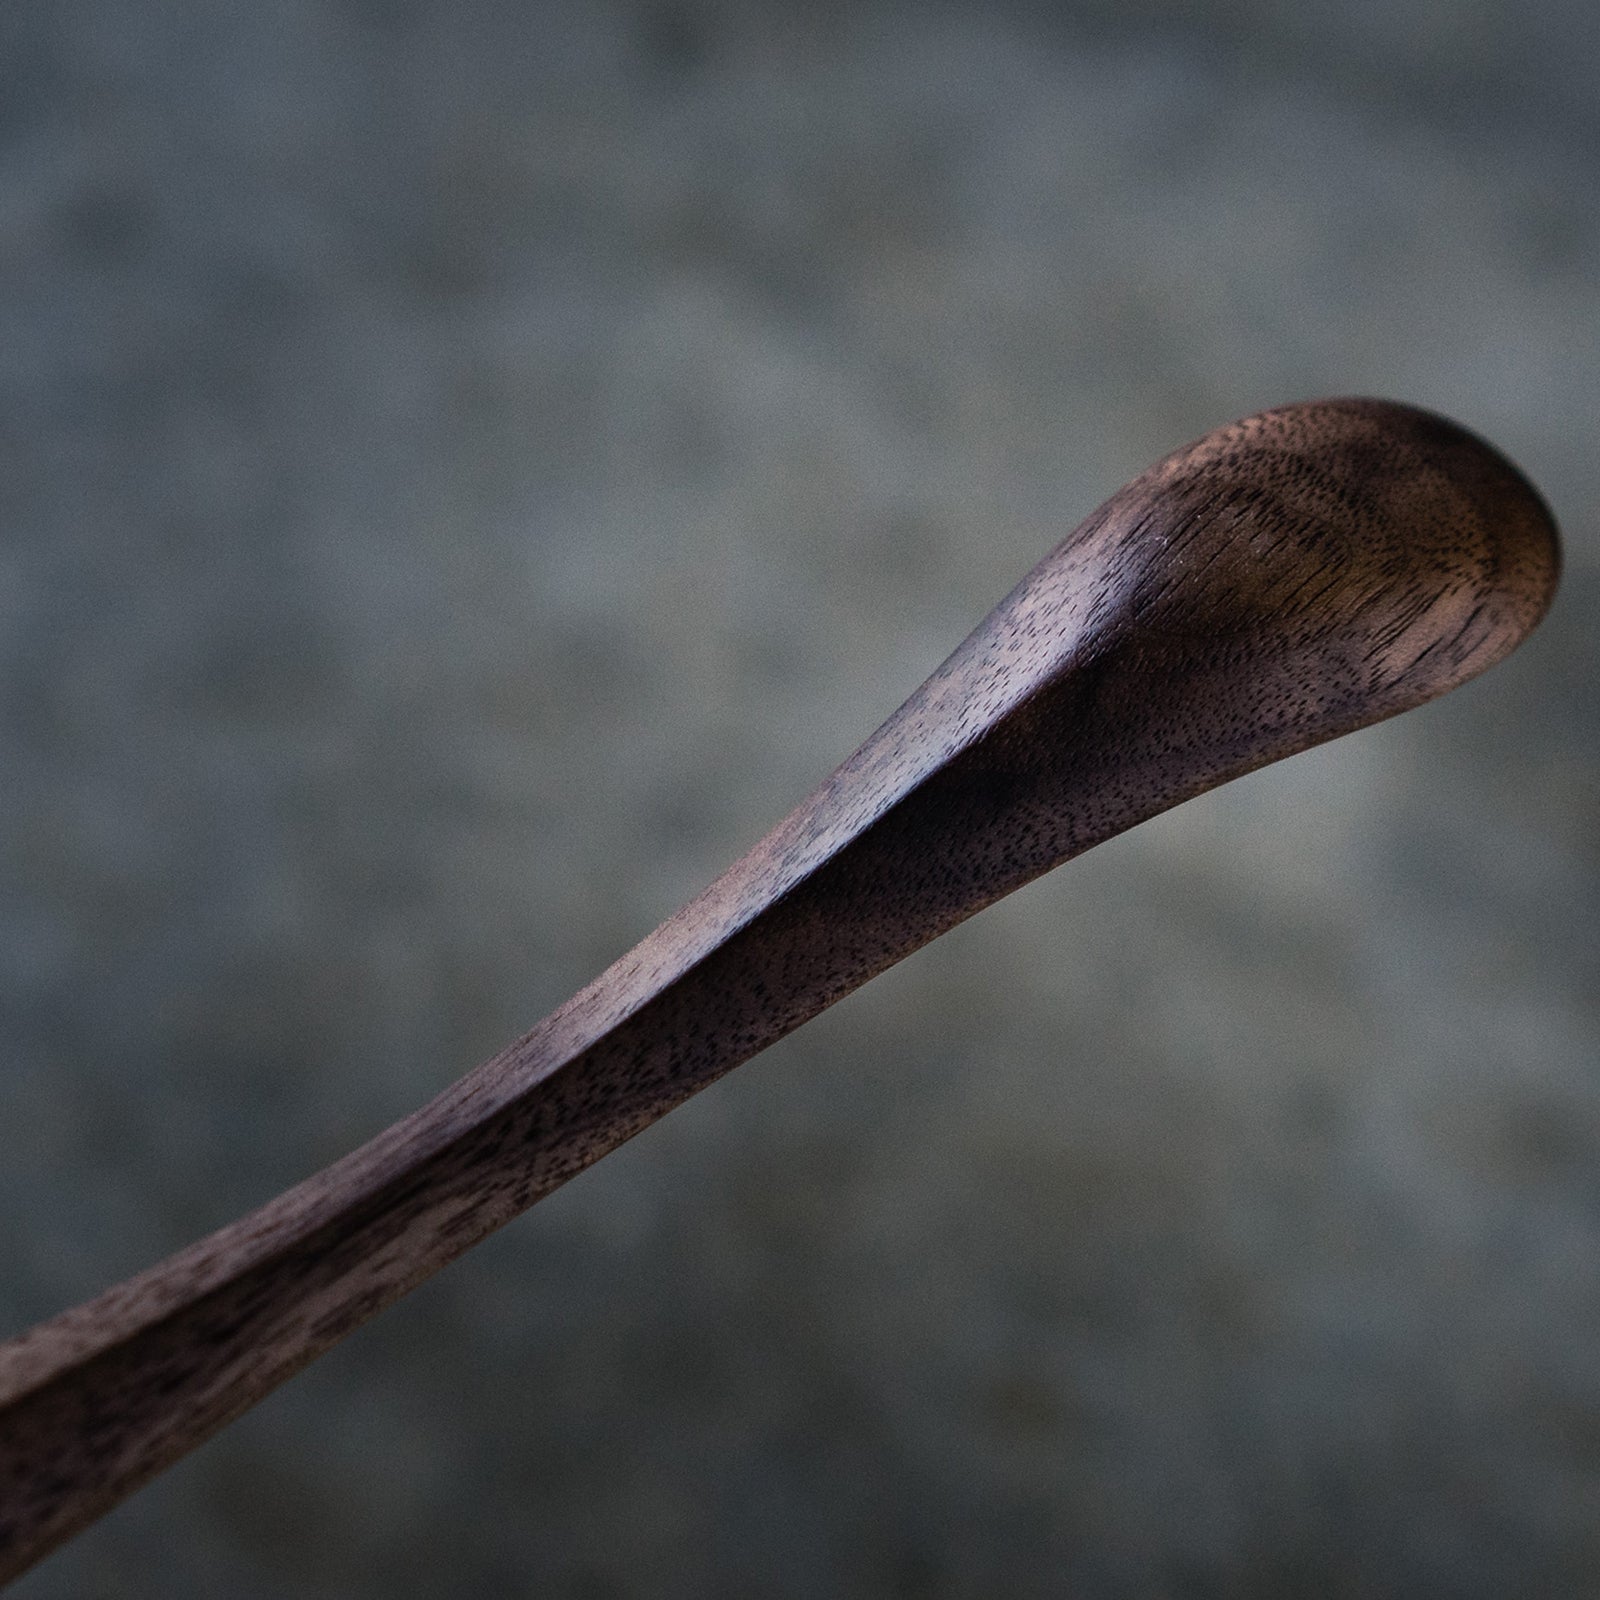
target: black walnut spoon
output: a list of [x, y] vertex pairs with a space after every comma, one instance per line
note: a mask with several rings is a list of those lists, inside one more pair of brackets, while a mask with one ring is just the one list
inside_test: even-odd
[[1512, 650], [1546, 612], [1560, 571], [1555, 525], [1537, 493], [1499, 453], [1450, 421], [1394, 403], [1343, 399], [1284, 407], [1220, 428], [1162, 461], [1114, 495], [1039, 565], [853, 757], [705, 892], [519, 1041], [348, 1157], [167, 1261], [0, 1346], [0, 1582], [15, 1576], [448, 1261], [691, 1095], [945, 930], [1049, 868], [1163, 810], [1261, 765], [1423, 703], [1482, 671]]

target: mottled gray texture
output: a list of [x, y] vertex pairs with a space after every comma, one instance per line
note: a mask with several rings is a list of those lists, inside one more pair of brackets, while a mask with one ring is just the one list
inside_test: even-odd
[[562, 1000], [756, 837], [877, 723], [1065, 528], [1156, 455], [1227, 417], [1312, 393], [1377, 392], [1447, 410], [1502, 444], [1546, 490], [1566, 531], [1570, 574], [1548, 624], [1513, 661], [1446, 702], [1229, 787], [1096, 852], [959, 930], [665, 1122], [466, 1259], [16, 1587], [18, 1596], [1391, 1596], [1586, 1595], [1600, 1560], [1600, 451], [1600, 126], [1592, 4], [1411, 4], [817, 8], [471, 4], [21, 4], [0, 7], [0, 1315], [6, 1331], [88, 1295], [340, 1154]]

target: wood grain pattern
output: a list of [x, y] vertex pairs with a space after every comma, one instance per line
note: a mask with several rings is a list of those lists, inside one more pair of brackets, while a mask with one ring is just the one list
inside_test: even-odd
[[1553, 521], [1533, 488], [1492, 448], [1446, 420], [1388, 402], [1333, 401], [1281, 408], [1222, 428], [1167, 458], [1115, 495], [1044, 560], [858, 752], [716, 883], [530, 1033], [360, 1150], [248, 1216], [126, 1283], [0, 1346], [0, 1581], [14, 1576], [436, 1269], [680, 1102], [939, 933], [1058, 863], [1189, 797], [1261, 765], [1429, 700], [1501, 659], [1538, 622], [1553, 594], [1560, 563]]

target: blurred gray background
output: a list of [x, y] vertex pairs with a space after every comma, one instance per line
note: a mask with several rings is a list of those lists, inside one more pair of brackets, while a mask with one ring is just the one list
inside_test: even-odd
[[847, 754], [1065, 530], [1154, 457], [1233, 415], [1319, 393], [1380, 393], [1445, 410], [1499, 442], [1548, 493], [1568, 538], [1565, 591], [1525, 651], [1449, 700], [1228, 787], [1106, 846], [942, 940], [619, 1152], [391, 1312], [19, 1584], [18, 1596], [1568, 1596], [1600, 1592], [1600, 646], [1599, 14], [1590, 1], [816, 6], [331, 0], [10, 2], [0, 29], [0, 1334], [89, 1296], [335, 1158], [533, 1022], [698, 889]]

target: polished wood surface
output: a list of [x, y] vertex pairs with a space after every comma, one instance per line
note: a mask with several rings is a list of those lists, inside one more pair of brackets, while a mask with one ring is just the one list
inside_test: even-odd
[[126, 1283], [0, 1346], [0, 1581], [16, 1575], [432, 1272], [692, 1094], [930, 939], [1058, 863], [1189, 797], [1274, 760], [1425, 702], [1499, 661], [1536, 625], [1552, 598], [1560, 564], [1554, 524], [1537, 493], [1495, 450], [1445, 419], [1387, 402], [1348, 400], [1283, 407], [1222, 428], [1168, 457], [1112, 497], [1034, 569], [914, 695], [804, 803], [708, 889], [531, 1032], [364, 1147], [253, 1213]]

